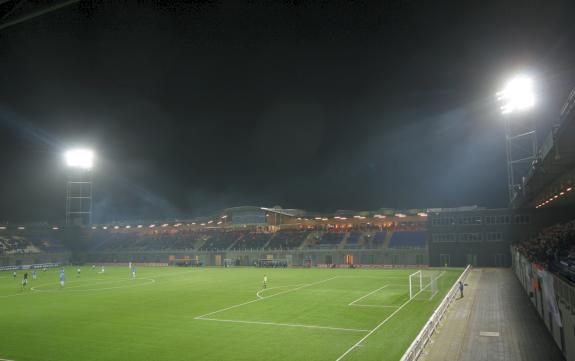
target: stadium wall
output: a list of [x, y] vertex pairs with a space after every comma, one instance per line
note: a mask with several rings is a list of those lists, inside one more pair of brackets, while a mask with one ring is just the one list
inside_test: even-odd
[[575, 361], [575, 286], [569, 281], [547, 271], [537, 264], [530, 261], [514, 249], [512, 249], [513, 259], [513, 269], [518, 279], [540, 317], [553, 337], [554, 341], [562, 352], [567, 361]]
[[13, 266], [33, 264], [50, 263], [63, 263], [65, 264], [69, 262], [71, 254], [69, 253], [29, 253], [27, 254], [22, 254], [6, 255], [0, 256], [0, 266]]

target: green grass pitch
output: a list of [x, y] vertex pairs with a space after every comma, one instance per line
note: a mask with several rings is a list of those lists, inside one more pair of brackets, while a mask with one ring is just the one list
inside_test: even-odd
[[[38, 280], [31, 280], [27, 289], [21, 290], [22, 270], [14, 281], [10, 272], [0, 272], [0, 359], [19, 361], [96, 361], [126, 360], [130, 361], [221, 360], [398, 360], [415, 337], [462, 270], [437, 270], [438, 293], [431, 299], [409, 299], [408, 275], [415, 270], [393, 269], [351, 269], [153, 268], [139, 267], [136, 280], [132, 280], [127, 267], [108, 267], [104, 275], [89, 267], [82, 267], [81, 276], [77, 277], [75, 268], [66, 268], [66, 286], [60, 287], [56, 268], [38, 274]], [[262, 291], [263, 274], [268, 276], [267, 289]]]

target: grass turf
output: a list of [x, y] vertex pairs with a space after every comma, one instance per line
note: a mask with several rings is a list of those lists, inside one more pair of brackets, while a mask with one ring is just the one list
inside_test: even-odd
[[[79, 277], [73, 268], [66, 269], [66, 284], [62, 289], [58, 282], [58, 269], [38, 273], [38, 280], [30, 280], [28, 288], [21, 291], [20, 283], [24, 272], [20, 270], [15, 281], [9, 272], [0, 273], [0, 358], [18, 361], [163, 360], [336, 360], [384, 320], [388, 319], [381, 327], [345, 356], [343, 360], [398, 360], [462, 271], [453, 269], [445, 271], [437, 281], [439, 293], [431, 300], [409, 300], [408, 276], [412, 270], [207, 268], [193, 269], [171, 268], [138, 268], [137, 280], [130, 279], [128, 267], [110, 267], [101, 275], [98, 268], [84, 267]], [[268, 288], [262, 292], [263, 274], [268, 275]]]

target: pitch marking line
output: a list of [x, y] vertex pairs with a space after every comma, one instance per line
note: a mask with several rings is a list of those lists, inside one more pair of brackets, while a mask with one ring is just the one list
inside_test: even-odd
[[371, 330], [348, 328], [335, 327], [325, 326], [312, 325], [298, 324], [278, 323], [272, 322], [254, 321], [240, 320], [227, 319], [205, 318], [199, 318], [199, 320], [210, 321], [222, 322], [235, 323], [252, 324], [263, 325], [275, 326], [288, 327], [305, 328], [316, 329], [323, 329], [336, 331], [357, 332], [365, 333]]
[[[266, 298], [268, 298], [261, 295], [264, 291], [267, 291], [275, 289], [293, 287], [297, 287], [302, 285], [300, 284], [296, 285], [291, 285], [279, 286], [270, 288], [266, 288], [261, 290], [256, 293], [256, 296], [261, 299]], [[270, 297], [269, 295], [268, 297]]]
[[[357, 347], [370, 336], [388, 321], [400, 311], [408, 304], [420, 293], [425, 290], [428, 286], [419, 291], [411, 298], [405, 302], [391, 314], [381, 322], [375, 327], [366, 335], [348, 349], [340, 356], [335, 360], [337, 361], [341, 360]], [[440, 278], [446, 271], [442, 271], [436, 279], [436, 280]]]
[[99, 291], [103, 291], [117, 289], [122, 289], [138, 287], [150, 285], [156, 283], [155, 279], [149, 278], [138, 278], [141, 280], [145, 280], [149, 282], [143, 283], [130, 284], [124, 285], [111, 287], [99, 288], [91, 288], [76, 290], [68, 290], [71, 288], [83, 287], [81, 286], [75, 286], [67, 288], [65, 287], [57, 289], [47, 290], [38, 289], [39, 286], [31, 288], [31, 291], [39, 292], [52, 293], [56, 292], [69, 293], [75, 292], [79, 293], [84, 292]]
[[397, 308], [401, 306], [387, 305], [383, 305], [365, 304], [355, 304], [351, 305], [350, 303], [350, 306], [363, 307], [367, 307], [384, 308]]
[[357, 302], [379, 291], [389, 286], [390, 285], [384, 285], [384, 286], [377, 289], [373, 291], [372, 291], [365, 295], [355, 300], [348, 304], [348, 306], [352, 306], [353, 305]]
[[15, 360], [5, 359], [0, 358], [0, 361], [13, 361]]
[[205, 317], [225, 311], [263, 300], [267, 299], [287, 293], [291, 292], [296, 291], [303, 288], [308, 287], [327, 282], [336, 278], [338, 276], [330, 278], [309, 284], [306, 284], [296, 288], [280, 292], [267, 297], [259, 298], [253, 300], [238, 304], [228, 307], [214, 311], [203, 315], [197, 316], [193, 319], [205, 319]]

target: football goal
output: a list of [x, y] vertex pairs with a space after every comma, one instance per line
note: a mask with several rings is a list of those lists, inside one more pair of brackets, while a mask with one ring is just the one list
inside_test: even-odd
[[437, 286], [437, 280], [440, 274], [439, 271], [431, 270], [420, 270], [416, 272], [409, 275], [409, 295], [410, 299], [423, 300], [431, 300], [436, 295], [438, 291]]

